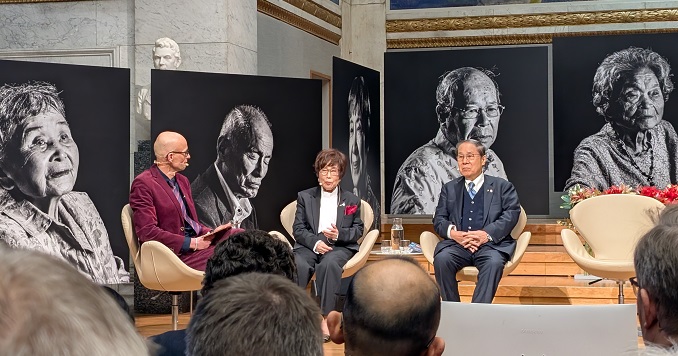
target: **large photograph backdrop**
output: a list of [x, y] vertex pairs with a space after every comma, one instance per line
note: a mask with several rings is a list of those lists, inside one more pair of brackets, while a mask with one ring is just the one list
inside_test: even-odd
[[381, 211], [380, 143], [380, 72], [339, 58], [333, 57], [332, 96], [332, 146], [346, 154], [348, 161], [347, 171], [341, 182], [341, 188], [353, 192], [358, 196], [369, 203], [375, 214], [375, 220], [372, 228], [379, 228]]
[[[213, 213], [199, 217], [206, 225], [216, 226], [215, 216], [229, 221], [236, 219], [237, 213], [228, 201], [218, 200], [215, 206], [199, 202], [203, 198], [197, 197], [196, 186], [201, 186], [203, 193], [210, 191], [212, 196], [226, 197], [213, 167], [217, 156], [217, 143], [222, 125], [229, 114], [251, 118], [233, 126], [228, 131], [232, 133], [231, 142], [222, 144], [222, 151], [233, 161], [227, 165], [231, 171], [222, 173], [229, 189], [235, 194], [242, 191], [257, 195], [249, 200], [254, 212], [241, 223], [241, 227], [284, 231], [279, 219], [280, 213], [284, 206], [296, 199], [298, 191], [312, 187], [318, 184], [313, 168], [315, 156], [322, 149], [322, 93], [320, 80], [266, 77], [209, 73], [152, 70], [153, 101], [152, 105], [153, 117], [151, 128], [153, 140], [160, 132], [168, 130], [179, 132], [187, 138], [191, 154], [190, 165], [183, 173], [191, 180], [196, 207]], [[261, 112], [269, 120], [271, 128], [262, 119]], [[195, 181], [199, 175], [204, 178], [201, 183]], [[243, 137], [249, 138], [244, 142], [239, 143]], [[269, 146], [272, 140], [273, 144], [272, 153]]]
[[[563, 191], [569, 178], [574, 176], [570, 183], [582, 183], [602, 190], [613, 184], [625, 183], [632, 186], [653, 184], [662, 188], [669, 183], [677, 183], [676, 138], [674, 128], [678, 122], [678, 100], [675, 92], [667, 96], [661, 78], [659, 56], [663, 57], [671, 68], [669, 78], [673, 78], [678, 62], [677, 34], [652, 34], [644, 35], [604, 36], [553, 38], [553, 66], [554, 120], [553, 126], [554, 162], [554, 191]], [[604, 117], [597, 113], [593, 101], [592, 89], [596, 70], [607, 57], [614, 54], [600, 77], [613, 84], [609, 94], [608, 118], [628, 128], [616, 130], [607, 125]], [[653, 70], [642, 75], [645, 79], [641, 80], [634, 79], [634, 72], [645, 67], [641, 62], [651, 63]], [[624, 133], [629, 131], [643, 131], [651, 134], [635, 135], [636, 140], [627, 140], [622, 144]], [[573, 173], [575, 150], [584, 139], [588, 139], [577, 154], [578, 165]]]
[[[498, 175], [505, 174], [516, 187], [522, 205], [529, 215], [547, 215], [549, 190], [548, 123], [549, 114], [548, 101], [548, 46], [507, 47], [480, 48], [428, 51], [386, 52], [385, 57], [385, 193], [386, 211], [393, 214], [433, 214], [441, 185], [459, 175], [455, 154], [449, 154], [452, 146], [440, 149], [446, 140], [444, 136], [438, 135], [439, 144], [429, 144], [439, 133], [440, 125], [437, 117], [457, 115], [460, 109], [465, 110], [471, 102], [463, 104], [464, 108], [455, 108], [465, 101], [456, 91], [454, 108], [437, 112], [436, 90], [442, 78], [451, 71], [464, 67], [480, 68], [493, 71], [498, 88], [500, 101], [505, 110], [491, 120], [493, 124], [481, 129], [473, 128], [472, 135], [484, 141], [495, 140], [491, 147], [494, 153], [488, 168], [488, 174]], [[412, 191], [397, 195], [396, 204], [392, 201], [397, 174], [407, 159], [403, 172], [426, 172], [414, 174], [408, 182]], [[484, 86], [492, 86], [490, 78], [486, 75], [472, 84], [480, 90]], [[495, 100], [494, 96], [477, 105], [487, 113], [488, 103]], [[419, 149], [416, 154], [408, 160], [409, 156]], [[449, 76], [446, 82], [449, 88]], [[421, 208], [412, 208], [415, 204]]]
[[[19, 86], [29, 84], [34, 86], [23, 88], [26, 93], [49, 92], [49, 86], [54, 86], [65, 109], [65, 118], [51, 108], [52, 103], [43, 107], [27, 105], [29, 101], [9, 99], [21, 97], [18, 90], [5, 91], [0, 98], [4, 103], [0, 109], [5, 113], [0, 124], [1, 135], [9, 138], [4, 148], [0, 174], [2, 178], [0, 224], [1, 237], [12, 245], [41, 250], [64, 258], [100, 283], [118, 283], [126, 272], [116, 270], [116, 263], [109, 250], [127, 264], [129, 254], [120, 222], [120, 211], [128, 201], [130, 168], [129, 143], [129, 106], [130, 102], [129, 81], [129, 69], [10, 61], [0, 61], [0, 85]], [[44, 197], [57, 198], [58, 218], [54, 223], [43, 210], [36, 207]]]

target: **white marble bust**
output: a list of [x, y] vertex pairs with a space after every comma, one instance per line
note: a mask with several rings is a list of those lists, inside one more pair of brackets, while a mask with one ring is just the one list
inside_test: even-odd
[[[181, 64], [181, 53], [178, 45], [174, 40], [164, 37], [156, 40], [152, 51], [154, 68], [161, 70], [176, 70]], [[137, 96], [136, 112], [147, 120], [151, 119], [151, 92], [150, 83], [140, 89]]]

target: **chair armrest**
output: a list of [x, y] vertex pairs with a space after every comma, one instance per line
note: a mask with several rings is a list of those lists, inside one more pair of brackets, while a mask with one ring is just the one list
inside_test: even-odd
[[436, 235], [428, 231], [423, 231], [420, 236], [420, 243], [424, 256], [430, 264], [433, 264], [434, 258], [434, 253], [436, 245], [442, 240]]
[[575, 262], [582, 259], [591, 260], [593, 259], [591, 255], [587, 252], [577, 234], [573, 231], [569, 229], [563, 229], [561, 232], [561, 238], [566, 251]]
[[504, 268], [503, 275], [504, 277], [510, 273], [515, 269], [522, 259], [525, 253], [530, 241], [531, 237], [531, 232], [526, 231], [522, 233], [516, 241], [516, 248], [512, 257], [506, 264]]
[[157, 241], [147, 241], [141, 245], [141, 252], [142, 268], [144, 268], [144, 275], [150, 279], [141, 281], [148, 289], [176, 292], [198, 290], [202, 288], [202, 281], [204, 276], [204, 272], [191, 268], [184, 263], [165, 245]]
[[366, 263], [369, 256], [379, 235], [379, 230], [375, 229], [367, 234], [360, 245], [359, 251], [344, 265], [343, 269], [342, 278], [345, 278], [354, 274]]

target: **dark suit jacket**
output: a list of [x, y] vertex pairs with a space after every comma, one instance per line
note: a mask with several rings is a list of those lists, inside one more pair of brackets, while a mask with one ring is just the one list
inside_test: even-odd
[[[158, 241], [169, 247], [178, 256], [185, 239], [184, 232], [184, 220], [181, 212], [181, 208], [171, 188], [156, 165], [152, 167], [138, 175], [132, 183], [129, 200], [133, 213], [134, 228], [141, 243], [152, 240]], [[177, 172], [176, 178], [187, 205], [187, 212], [192, 219], [197, 220], [197, 216], [188, 179]], [[206, 226], [202, 226], [201, 231], [195, 231], [199, 235], [207, 233], [211, 229]]]
[[[293, 230], [294, 237], [296, 240], [295, 249], [303, 246], [313, 251], [316, 242], [321, 240], [328, 244], [328, 242], [323, 233], [317, 233], [318, 230], [321, 194], [321, 189], [319, 186], [302, 191], [298, 193], [297, 206]], [[339, 232], [338, 239], [333, 245], [345, 247], [354, 251], [359, 251], [359, 246], [357, 242], [363, 235], [364, 225], [360, 217], [360, 208], [361, 202], [359, 198], [352, 193], [339, 189], [339, 204], [337, 208], [337, 220], [336, 225]], [[348, 206], [353, 206], [357, 207], [354, 213], [346, 215], [346, 210]]]
[[[481, 188], [484, 195], [483, 218], [483, 230], [489, 234], [493, 240], [487, 243], [490, 247], [503, 252], [511, 256], [515, 249], [515, 240], [509, 235], [517, 223], [520, 213], [520, 204], [514, 186], [509, 182], [501, 178], [485, 175], [483, 184]], [[434, 252], [434, 256], [444, 248], [457, 243], [447, 236], [448, 225], [453, 224], [460, 229], [462, 225], [462, 206], [464, 198], [463, 194], [466, 194], [465, 183], [465, 178], [462, 176], [447, 183], [443, 186], [433, 221], [435, 230], [444, 240], [438, 243]]]
[[[211, 164], [208, 168], [191, 183], [198, 218], [200, 222], [209, 226], [218, 226], [230, 222], [233, 216], [233, 207], [228, 204], [228, 200], [215, 169], [214, 164]], [[255, 210], [252, 206], [252, 212], [243, 222], [242, 220], [240, 227], [244, 229], [257, 229], [258, 225]]]

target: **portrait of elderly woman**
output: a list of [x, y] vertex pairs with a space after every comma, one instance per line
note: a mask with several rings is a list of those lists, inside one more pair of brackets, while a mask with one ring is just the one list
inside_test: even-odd
[[631, 47], [612, 54], [605, 58], [596, 71], [593, 82], [593, 105], [606, 122], [600, 131], [584, 139], [575, 150], [572, 172], [565, 186], [565, 192], [577, 184], [586, 187], [602, 190], [614, 185], [625, 184], [629, 186], [646, 185], [663, 187], [678, 181], [677, 162], [678, 137], [672, 125], [663, 119], [665, 103], [673, 89], [673, 84], [670, 78], [670, 66], [662, 56], [648, 49]]
[[352, 187], [353, 194], [366, 201], [374, 211], [375, 220], [372, 227], [367, 228], [379, 228], [380, 224], [380, 206], [379, 197], [375, 195], [370, 177], [367, 170], [367, 164], [369, 145], [367, 138], [367, 133], [370, 129], [370, 119], [372, 113], [368, 88], [363, 77], [359, 76], [354, 78], [348, 96], [349, 139], [348, 152], [349, 164]]
[[0, 239], [13, 248], [22, 248], [41, 251], [64, 259], [97, 283], [112, 284], [130, 281], [120, 258], [113, 255], [105, 226], [94, 204], [85, 192], [72, 192], [78, 174], [79, 152], [65, 117], [65, 108], [56, 88], [52, 84], [36, 82], [13, 86], [8, 84], [0, 88]]

